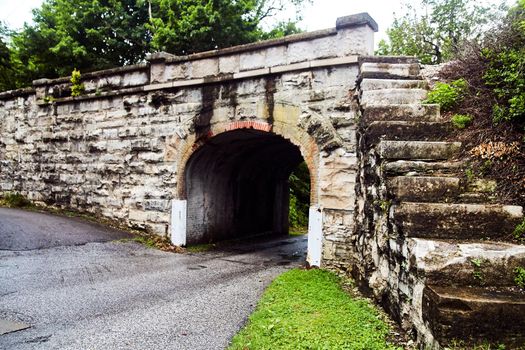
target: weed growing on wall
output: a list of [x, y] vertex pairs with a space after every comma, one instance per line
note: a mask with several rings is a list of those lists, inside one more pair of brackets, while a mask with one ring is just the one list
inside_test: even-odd
[[515, 275], [515, 276], [514, 280], [517, 286], [525, 290], [525, 268], [521, 267], [516, 267], [514, 271]]
[[85, 86], [81, 81], [81, 74], [79, 70], [75, 69], [74, 69], [71, 75], [71, 79], [70, 80], [72, 84], [71, 91], [71, 96], [75, 97], [78, 96], [82, 95], [85, 91]]
[[513, 235], [517, 240], [521, 240], [521, 241], [525, 240], [525, 217], [522, 222], [518, 225], [516, 227], [513, 233]]

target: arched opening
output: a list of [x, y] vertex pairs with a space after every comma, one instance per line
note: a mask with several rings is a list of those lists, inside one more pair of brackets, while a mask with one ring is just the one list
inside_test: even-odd
[[206, 142], [188, 160], [185, 170], [185, 189], [187, 204], [186, 244], [214, 242], [229, 239], [262, 234], [287, 234], [289, 229], [290, 186], [289, 182], [290, 174], [304, 161], [299, 148], [281, 136], [272, 133], [251, 129], [239, 129], [219, 134]]

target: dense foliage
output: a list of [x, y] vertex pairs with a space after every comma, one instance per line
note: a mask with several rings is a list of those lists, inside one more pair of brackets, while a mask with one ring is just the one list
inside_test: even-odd
[[[153, 35], [151, 43], [153, 49], [174, 53], [179, 55], [225, 47], [252, 42], [257, 40], [264, 36], [264, 32], [260, 27], [261, 21], [283, 9], [286, 2], [279, 0], [246, 0], [242, 1], [222, 0], [207, 1], [197, 0], [158, 0], [152, 3], [152, 17], [148, 27]], [[292, 21], [292, 26], [286, 27], [281, 32], [282, 26], [275, 31], [270, 32], [276, 36], [298, 32]], [[303, 1], [297, 0], [288, 1], [295, 5], [300, 5]]]
[[8, 29], [0, 22], [0, 91], [12, 89], [15, 85], [11, 62], [11, 54], [9, 49], [6, 43], [6, 39], [9, 33]]
[[290, 196], [289, 223], [292, 228], [305, 228], [308, 224], [308, 215], [310, 200], [310, 179], [309, 170], [305, 162], [303, 162], [293, 171], [289, 178], [290, 188]]
[[18, 33], [10, 33], [0, 26], [0, 90], [30, 85], [32, 80], [43, 77], [50, 78], [68, 75], [76, 68], [83, 72], [103, 69], [141, 62], [148, 53], [161, 50], [180, 55], [231, 46], [299, 32], [292, 19], [267, 30], [262, 29], [265, 19], [276, 15], [287, 5], [294, 5], [299, 13], [301, 5], [309, 0], [121, 0], [45, 0], [41, 7], [33, 12], [33, 24], [26, 24]]
[[471, 0], [421, 0], [421, 6], [415, 6], [409, 3], [405, 4], [406, 12], [400, 17], [396, 17], [393, 24], [387, 31], [388, 40], [383, 40], [379, 43], [378, 54], [383, 55], [403, 55], [416, 56], [425, 64], [438, 64], [451, 59], [456, 56], [462, 45], [465, 41], [480, 38], [487, 27], [499, 15], [499, 11], [492, 7], [484, 7]]
[[149, 48], [150, 32], [144, 27], [148, 20], [147, 6], [142, 6], [135, 0], [48, 0], [33, 12], [33, 25], [25, 25], [21, 32], [13, 34], [11, 45], [17, 86], [28, 85], [34, 79], [45, 77], [50, 78], [69, 75], [75, 67], [83, 71], [101, 69], [133, 63], [143, 59]]
[[510, 121], [521, 123], [525, 122], [525, 0], [521, 0], [515, 8], [511, 9], [505, 22], [506, 24], [502, 29], [489, 38], [487, 44], [482, 50], [482, 55], [487, 61], [487, 68], [484, 75], [485, 84], [491, 88], [497, 98], [497, 102], [493, 107], [493, 118], [495, 122]]

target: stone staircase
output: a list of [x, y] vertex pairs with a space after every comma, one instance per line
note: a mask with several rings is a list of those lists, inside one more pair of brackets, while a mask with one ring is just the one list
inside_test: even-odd
[[504, 344], [514, 349], [525, 344], [525, 293], [514, 284], [514, 269], [518, 266], [525, 267], [525, 246], [512, 242], [512, 232], [524, 215], [521, 207], [502, 204], [488, 204], [485, 196], [469, 187], [465, 175], [466, 164], [460, 159], [461, 143], [445, 140], [451, 130], [451, 123], [441, 118], [438, 105], [423, 105], [428, 86], [419, 74], [420, 65], [413, 57], [365, 57], [360, 61], [359, 100], [362, 111], [360, 123], [361, 191], [364, 205], [362, 223], [365, 228], [358, 240], [376, 245], [371, 251], [364, 253], [363, 259], [371, 263], [364, 276], [379, 298], [395, 318], [421, 342], [435, 348], [443, 347], [457, 340], [468, 346], [485, 341]]

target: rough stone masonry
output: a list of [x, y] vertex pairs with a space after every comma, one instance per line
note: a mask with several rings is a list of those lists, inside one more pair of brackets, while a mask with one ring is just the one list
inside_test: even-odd
[[33, 201], [92, 213], [161, 235], [169, 235], [176, 244], [203, 242], [226, 238], [233, 233], [237, 235], [288, 231], [288, 175], [304, 158], [311, 173], [311, 202], [312, 206], [310, 262], [315, 265], [342, 264], [348, 251], [348, 240], [353, 228], [356, 169], [356, 119], [358, 108], [352, 99], [358, 73], [358, 56], [372, 54], [375, 23], [366, 13], [337, 19], [336, 28], [182, 57], [161, 53], [152, 54], [144, 64], [83, 74], [82, 80], [86, 88], [82, 96], [70, 97], [70, 78], [34, 80], [33, 87], [0, 94], [0, 188], [2, 192], [20, 192]]
[[[85, 94], [72, 98], [70, 78], [36, 80], [30, 88], [0, 93], [0, 193], [18, 192], [39, 203], [93, 213], [159, 235], [168, 235], [174, 244], [182, 245], [256, 234], [288, 232], [289, 173], [304, 160], [312, 177], [308, 236], [308, 261], [311, 265], [343, 269], [368, 288], [402, 326], [429, 347], [440, 348], [454, 338], [468, 340], [483, 338], [515, 346], [525, 336], [525, 298], [512, 287], [512, 270], [525, 264], [525, 247], [504, 241], [510, 231], [523, 217], [522, 207], [483, 203], [483, 195], [467, 193], [460, 174], [465, 164], [456, 159], [462, 144], [440, 140], [449, 132], [450, 123], [441, 117], [438, 106], [420, 104], [426, 95], [427, 84], [421, 79], [419, 62], [411, 57], [371, 57], [377, 24], [367, 13], [338, 18], [335, 28], [181, 57], [159, 52], [150, 56], [144, 64], [82, 74]], [[473, 272], [471, 261], [483, 261]], [[482, 285], [471, 276], [484, 276]]]

